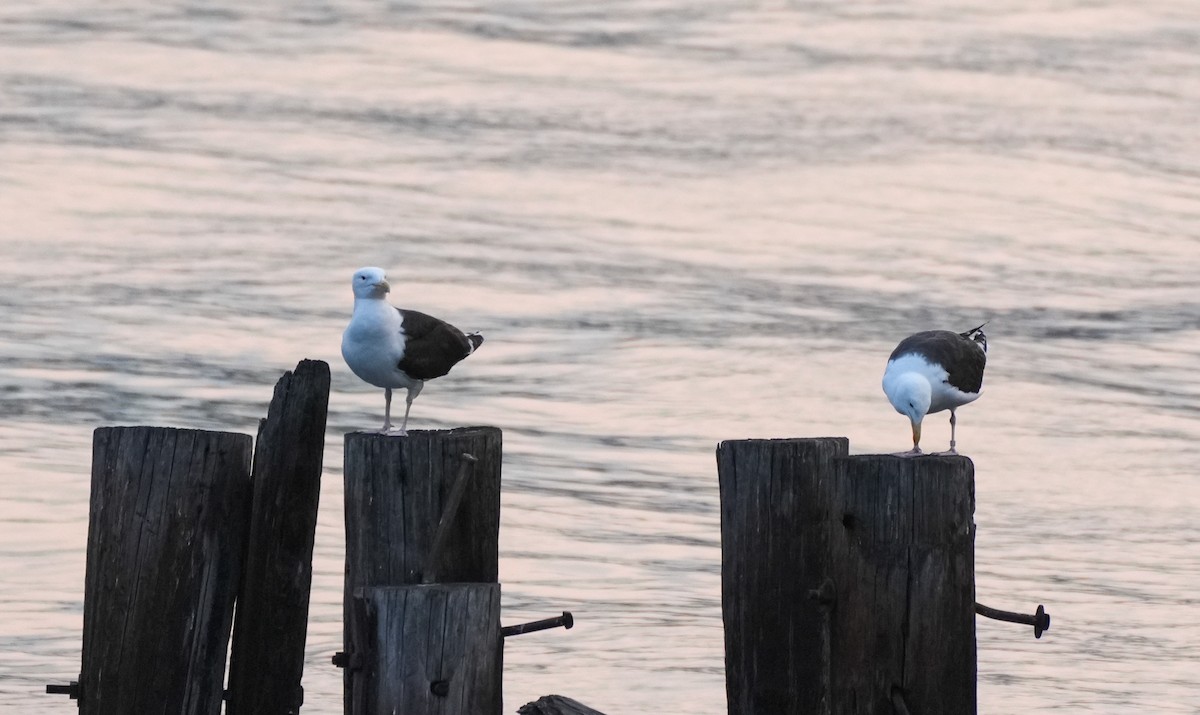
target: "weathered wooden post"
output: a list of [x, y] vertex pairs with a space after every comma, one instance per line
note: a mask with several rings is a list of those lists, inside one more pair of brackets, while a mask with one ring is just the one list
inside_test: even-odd
[[304, 360], [279, 380], [265, 420], [260, 428], [253, 461], [253, 497], [246, 562], [238, 600], [231, 653], [226, 715], [296, 715], [303, 701], [302, 678], [312, 569], [312, 558], [319, 496], [330, 381], [329, 366], [323, 361]]
[[[410, 431], [406, 437], [352, 432], [345, 439], [345, 492], [346, 552], [344, 653], [338, 659], [345, 668], [345, 706], [349, 714], [380, 712], [385, 702], [398, 709], [406, 700], [379, 700], [410, 691], [427, 673], [409, 670], [414, 679], [401, 691], [367, 683], [384, 666], [363, 670], [371, 661], [374, 646], [357, 638], [378, 638], [387, 624], [398, 619], [416, 624], [423, 610], [427, 619], [442, 618], [448, 628], [466, 627], [481, 615], [470, 608], [479, 583], [495, 586], [497, 595], [499, 514], [502, 434], [496, 427], [474, 427], [436, 431]], [[499, 635], [491, 651], [474, 651], [465, 662], [448, 667], [484, 671], [501, 658]], [[434, 596], [447, 589], [463, 592], [441, 606]], [[393, 593], [405, 593], [403, 600], [371, 588], [413, 586]], [[426, 653], [406, 653], [397, 656], [411, 663], [430, 656]], [[489, 617], [499, 633], [499, 606]], [[403, 640], [406, 651], [418, 647], [418, 639]], [[444, 583], [420, 586], [431, 574]], [[494, 701], [498, 713], [500, 688], [497, 676]], [[481, 705], [471, 712], [492, 713], [491, 706]], [[443, 703], [447, 695], [429, 691]]]
[[960, 456], [899, 457], [888, 455], [847, 456], [848, 442], [843, 438], [723, 441], [717, 451], [722, 507], [723, 608], [726, 639], [726, 671], [729, 712], [736, 715], [893, 713], [893, 708], [906, 708], [915, 713], [952, 713], [968, 715], [976, 712], [973, 546], [973, 464]]
[[223, 676], [236, 589], [241, 570], [250, 493], [251, 437], [242, 434], [150, 427], [108, 427], [95, 430], [85, 591], [82, 671], [79, 683], [80, 712], [87, 715], [169, 712], [184, 715], [216, 715], [221, 711]]
[[722, 565], [722, 598], [726, 651], [727, 699], [731, 715], [821, 714], [823, 690], [818, 686], [825, 671], [821, 656], [823, 620], [817, 603], [807, 597], [810, 590], [818, 588], [824, 579], [821, 567], [828, 537], [821, 527], [830, 512], [828, 503], [835, 460], [849, 453], [846, 438], [822, 439], [746, 440], [721, 442], [717, 451], [721, 507]]
[[361, 587], [351, 603], [353, 632], [351, 638], [360, 663], [352, 675], [356, 683], [349, 715], [373, 715], [380, 713], [423, 715], [498, 715], [501, 711], [502, 641], [500, 630], [500, 584], [431, 584], [393, 587]]
[[358, 432], [345, 435], [346, 597], [353, 598], [353, 589], [364, 586], [394, 586], [420, 583], [445, 503], [449, 500], [466, 453], [475, 459], [466, 490], [437, 564], [432, 564], [443, 582], [497, 583], [498, 574], [498, 543], [502, 432], [496, 427], [470, 427], [450, 430], [411, 431], [404, 437]]

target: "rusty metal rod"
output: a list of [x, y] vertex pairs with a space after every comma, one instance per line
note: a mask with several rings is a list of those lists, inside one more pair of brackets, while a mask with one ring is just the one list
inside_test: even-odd
[[68, 695], [70, 699], [77, 700], [79, 697], [79, 685], [78, 681], [71, 681], [68, 685], [59, 684], [46, 684], [46, 694], [53, 694]]
[[1043, 605], [1039, 604], [1035, 613], [1031, 615], [1005, 611], [992, 608], [976, 602], [975, 611], [978, 615], [997, 620], [1033, 626], [1035, 637], [1040, 639], [1041, 635], [1050, 628], [1050, 615], [1046, 613]]
[[564, 611], [561, 617], [544, 619], [514, 626], [503, 627], [501, 630], [501, 636], [506, 638], [510, 636], [520, 635], [526, 633], [560, 627], [567, 629], [573, 628], [573, 617], [571, 613]]

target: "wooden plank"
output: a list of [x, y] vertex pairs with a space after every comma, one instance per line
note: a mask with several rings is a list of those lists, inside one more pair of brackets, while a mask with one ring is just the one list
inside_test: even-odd
[[330, 381], [329, 366], [323, 361], [303, 360], [278, 381], [256, 445], [253, 469], [253, 500], [246, 565], [241, 585], [234, 628], [226, 711], [228, 715], [296, 715], [303, 701], [302, 679], [312, 571], [312, 558], [319, 497]]
[[501, 656], [503, 640], [500, 634], [500, 588], [498, 584], [426, 584], [395, 587], [368, 587], [357, 589], [351, 610], [353, 615], [352, 649], [360, 658], [359, 666], [348, 670], [354, 696], [348, 715], [373, 715], [380, 713], [435, 715], [498, 715], [501, 711]]
[[108, 427], [95, 430], [85, 592], [80, 711], [86, 715], [126, 715], [130, 713], [168, 713], [183, 715], [217, 715], [221, 708], [225, 660], [245, 542], [252, 440], [248, 435], [152, 427]]
[[914, 712], [976, 712], [973, 562], [973, 464], [960, 456], [897, 457], [890, 455], [836, 456], [845, 453], [845, 440], [747, 440], [723, 443], [718, 451], [722, 504], [723, 590], [727, 651], [727, 688], [731, 713], [890, 713], [895, 690]]

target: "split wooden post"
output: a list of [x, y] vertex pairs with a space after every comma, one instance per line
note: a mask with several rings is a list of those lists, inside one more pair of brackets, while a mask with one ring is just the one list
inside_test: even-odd
[[435, 715], [501, 715], [502, 639], [500, 632], [500, 585], [494, 584], [429, 584], [408, 586], [359, 588], [351, 604], [354, 651], [358, 660], [356, 668], [348, 669], [353, 696], [347, 715], [373, 715], [380, 713]]
[[420, 574], [421, 583], [429, 584], [439, 582], [439, 567], [445, 546], [456, 521], [459, 508], [477, 459], [469, 453], [462, 453], [457, 476], [453, 481], [451, 489], [442, 506], [442, 511], [430, 545], [428, 548]]
[[815, 439], [726, 441], [717, 448], [722, 508], [722, 568], [728, 704], [731, 715], [822, 713], [843, 715], [891, 712], [897, 701], [914, 712], [976, 713], [973, 545], [973, 464], [960, 456], [899, 457], [890, 455], [849, 456], [845, 438]]
[[243, 434], [150, 427], [108, 427], [95, 430], [94, 438], [79, 706], [84, 715], [168, 712], [184, 715], [216, 715], [221, 711], [224, 669], [236, 590], [242, 565], [250, 491], [251, 437]]
[[[353, 600], [361, 587], [420, 585], [425, 572], [435, 573], [444, 582], [462, 584], [497, 583], [502, 433], [495, 427], [471, 427], [450, 430], [410, 431], [407, 436], [392, 436], [374, 433], [350, 433], [345, 437], [345, 497], [346, 565], [344, 600], [344, 625], [345, 705], [348, 712], [355, 699], [355, 689], [362, 686], [362, 677], [351, 678], [352, 671], [363, 661], [352, 635], [363, 628], [353, 625]], [[429, 563], [435, 539], [441, 543], [436, 563]], [[455, 516], [441, 528], [442, 537], [436, 536], [444, 514]], [[458, 498], [457, 509], [446, 508]], [[455, 497], [456, 483], [462, 492]]]
[[234, 625], [226, 713], [230, 715], [296, 715], [303, 702], [302, 678], [312, 571], [312, 559], [319, 496], [330, 381], [329, 365], [322, 361], [303, 360], [277, 382], [266, 420], [260, 426], [253, 467], [253, 502], [246, 561]]

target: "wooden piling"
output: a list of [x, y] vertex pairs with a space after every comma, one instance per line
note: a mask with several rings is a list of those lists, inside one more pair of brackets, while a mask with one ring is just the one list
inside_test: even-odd
[[278, 381], [265, 419], [260, 428], [253, 461], [253, 495], [246, 563], [240, 589], [233, 634], [226, 713], [230, 715], [296, 715], [303, 701], [302, 678], [312, 570], [312, 558], [319, 496], [330, 381], [329, 366], [323, 361], [304, 360]]
[[500, 632], [500, 588], [498, 584], [428, 584], [411, 586], [358, 588], [351, 605], [351, 639], [355, 660], [346, 672], [353, 684], [351, 703], [346, 715], [375, 715], [379, 713], [434, 715], [497, 715], [501, 714], [502, 640]]
[[728, 702], [730, 715], [891, 713], [895, 701], [903, 702], [913, 712], [976, 713], [973, 554], [973, 464], [962, 456], [899, 457], [888, 455], [845, 456], [849, 446], [844, 438], [807, 440], [746, 440], [722, 442], [717, 453], [722, 505], [722, 568]]
[[217, 715], [221, 709], [224, 666], [245, 541], [252, 442], [249, 435], [152, 427], [110, 427], [97, 429], [94, 435], [91, 497], [85, 591], [79, 711], [85, 715], [167, 712], [182, 715]]
[[808, 598], [808, 591], [820, 587], [822, 554], [827, 550], [824, 533], [815, 527], [825, 520], [835, 460], [849, 453], [846, 438], [823, 439], [747, 440], [721, 442], [717, 452], [720, 488], [722, 553], [722, 601], [725, 633], [727, 698], [731, 715], [823, 713], [819, 683], [825, 670], [816, 650], [821, 647], [822, 625], [816, 603]]
[[[446, 583], [497, 583], [502, 431], [491, 426], [432, 431], [410, 431], [407, 436], [392, 436], [373, 433], [350, 433], [345, 438], [345, 499], [346, 565], [344, 603], [345, 658], [352, 663], [360, 658], [352, 638], [352, 604], [357, 590], [364, 587], [420, 585], [427, 570]], [[348, 712], [363, 678], [351, 678], [347, 668], [345, 701]], [[440, 543], [435, 563], [429, 562], [434, 540]], [[457, 500], [456, 509], [446, 509]]]
[[859, 646], [851, 648], [835, 640], [831, 670], [846, 677], [835, 678], [835, 698], [863, 702], [889, 687], [897, 690], [913, 713], [975, 713], [977, 665], [974, 602], [974, 468], [970, 459], [960, 456], [928, 456], [914, 459], [887, 455], [859, 455], [840, 461], [838, 473], [839, 499], [833, 504], [841, 510], [841, 529], [833, 528], [830, 574], [835, 583], [859, 584], [838, 596], [834, 611], [835, 634]]
[[454, 523], [448, 529], [436, 569], [442, 582], [489, 583], [497, 582], [500, 480], [502, 437], [500, 429], [492, 427], [472, 427], [449, 430], [410, 431], [406, 437], [360, 432], [345, 435], [346, 601], [353, 596], [353, 589], [364, 586], [419, 584], [443, 512], [451, 496], [466, 453], [475, 459]]

